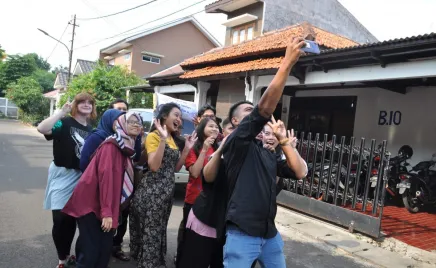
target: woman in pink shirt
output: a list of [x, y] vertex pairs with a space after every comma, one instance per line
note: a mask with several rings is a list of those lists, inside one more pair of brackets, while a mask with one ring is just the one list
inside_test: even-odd
[[142, 121], [139, 115], [129, 111], [129, 113], [120, 115], [114, 122], [115, 134], [109, 137], [99, 146], [74, 191], [72, 196], [64, 208], [63, 212], [77, 219], [80, 234], [76, 244], [80, 255], [77, 260], [77, 268], [107, 268], [111, 254], [114, 232], [117, 227], [120, 213], [129, 204], [133, 189], [133, 170], [132, 159], [135, 154], [134, 146], [136, 137], [140, 134], [142, 127]]

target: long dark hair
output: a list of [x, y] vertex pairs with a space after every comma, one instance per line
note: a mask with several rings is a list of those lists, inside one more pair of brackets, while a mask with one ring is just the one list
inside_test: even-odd
[[[181, 112], [181, 108], [175, 103], [171, 103], [173, 102], [169, 103], [168, 103], [158, 106], [155, 111], [155, 119], [160, 120], [162, 126], [163, 125], [165, 124], [165, 117], [168, 117], [173, 108], [176, 108], [180, 110]], [[156, 125], [155, 127], [154, 123], [150, 130], [150, 132], [152, 132], [156, 130]], [[173, 136], [175, 134], [173, 133], [169, 133]]]
[[[218, 125], [218, 123], [213, 119], [208, 117], [203, 119], [202, 119], [196, 129], [197, 137], [198, 138], [196, 142], [193, 147], [195, 153], [197, 157], [198, 157], [204, 143], [204, 142], [207, 138], [204, 133], [205, 128], [209, 122], [209, 121], [213, 121], [214, 122]], [[215, 141], [212, 145], [212, 147], [215, 151], [218, 148], [217, 141], [216, 139]]]

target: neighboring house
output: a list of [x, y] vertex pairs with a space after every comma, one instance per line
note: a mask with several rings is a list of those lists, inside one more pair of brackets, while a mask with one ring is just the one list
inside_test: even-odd
[[85, 74], [93, 71], [95, 68], [98, 62], [85, 60], [79, 59], [78, 58], [74, 69], [72, 73], [73, 73], [73, 76], [77, 76], [81, 74]]
[[135, 73], [140, 77], [147, 78], [152, 75], [166, 69], [179, 63], [186, 59], [220, 46], [219, 42], [193, 17], [186, 17], [145, 31], [120, 41], [100, 51], [100, 59], [105, 61], [110, 65], [124, 65], [129, 70]]
[[[55, 90], [48, 92], [44, 94], [45, 97], [50, 99], [50, 116], [57, 111], [57, 105], [59, 101], [61, 96], [64, 94], [67, 89], [68, 83], [68, 71], [61, 70], [63, 71], [58, 72], [53, 86]], [[92, 71], [96, 67], [97, 63], [93, 61], [83, 60], [78, 58], [76, 64], [72, 72], [72, 78], [79, 75], [88, 73]]]
[[220, 0], [206, 6], [206, 13], [222, 13], [228, 15], [228, 20], [223, 23], [226, 27], [226, 33], [225, 46], [238, 43], [258, 37], [264, 33], [279, 29], [305, 21], [315, 26], [335, 34], [338, 34], [351, 39], [359, 43], [377, 42], [377, 40], [353, 15], [336, 0], [240, 0]]

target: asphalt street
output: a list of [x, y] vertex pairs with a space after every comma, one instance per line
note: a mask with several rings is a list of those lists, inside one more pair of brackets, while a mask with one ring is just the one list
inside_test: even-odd
[[[33, 128], [12, 120], [0, 120], [0, 268], [19, 267], [52, 268], [57, 265], [57, 259], [51, 235], [52, 220], [50, 211], [43, 210], [42, 206], [47, 178], [47, 170], [52, 158], [52, 151], [51, 142], [48, 142]], [[285, 241], [285, 252], [288, 267], [370, 267], [363, 263], [316, 241], [314, 241], [297, 234], [288, 234], [282, 237]], [[179, 189], [176, 194], [175, 201], [168, 228], [168, 267], [173, 267], [172, 259], [176, 250], [176, 243], [177, 229], [182, 216], [183, 190]], [[123, 267], [132, 268], [137, 266], [133, 263], [123, 263], [111, 259], [110, 268]]]

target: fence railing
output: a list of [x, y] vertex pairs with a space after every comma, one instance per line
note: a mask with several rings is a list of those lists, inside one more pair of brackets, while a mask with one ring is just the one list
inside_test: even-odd
[[[306, 137], [304, 132], [299, 135], [297, 149], [308, 164], [308, 175], [303, 180], [285, 179], [286, 200], [285, 205], [345, 226], [356, 225], [356, 221], [360, 221], [355, 228], [378, 238], [383, 210], [390, 154], [386, 148], [388, 142], [384, 141], [377, 145], [376, 140], [372, 139], [369, 148], [366, 148], [366, 138], [361, 138], [358, 146], [353, 136], [346, 145], [346, 138], [342, 136], [338, 142], [335, 134], [329, 141], [326, 133], [321, 142], [319, 133], [313, 136], [310, 132]], [[376, 225], [363, 227], [368, 223], [368, 218], [364, 217], [371, 217], [370, 221]], [[284, 203], [283, 197], [278, 199], [279, 203]], [[328, 215], [325, 211], [329, 211], [335, 215]]]
[[0, 98], [0, 117], [3, 115], [7, 117], [12, 118], [18, 119], [18, 107], [11, 101], [6, 98]]

